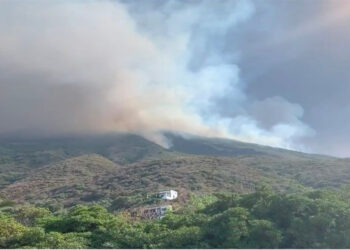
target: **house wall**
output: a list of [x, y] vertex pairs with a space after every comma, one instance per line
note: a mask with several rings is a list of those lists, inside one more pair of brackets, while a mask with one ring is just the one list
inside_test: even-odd
[[169, 191], [161, 192], [160, 191], [159, 196], [163, 199], [168, 200], [172, 200], [177, 198], [178, 194], [176, 191], [172, 190]]

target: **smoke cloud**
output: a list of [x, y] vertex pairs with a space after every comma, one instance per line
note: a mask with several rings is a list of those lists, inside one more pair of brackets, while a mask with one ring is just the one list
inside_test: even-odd
[[[162, 133], [168, 131], [234, 139], [287, 148], [298, 148], [294, 140], [313, 134], [312, 129], [302, 122], [303, 108], [281, 97], [275, 96], [262, 100], [249, 102], [240, 76], [239, 50], [228, 54], [222, 52], [227, 45], [226, 36], [254, 16], [256, 10], [254, 3], [248, 0], [226, 1], [140, 1], [135, 2], [99, 1], [24, 1], [2, 0], [0, 7], [0, 134], [25, 133], [44, 135], [55, 135], [77, 133], [129, 132], [141, 135], [164, 146], [170, 145]], [[224, 105], [226, 99], [230, 105]]]

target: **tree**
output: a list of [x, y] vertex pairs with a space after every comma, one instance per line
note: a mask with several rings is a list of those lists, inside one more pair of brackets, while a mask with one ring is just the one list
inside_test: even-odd
[[26, 226], [32, 226], [36, 223], [38, 219], [48, 216], [51, 214], [49, 210], [44, 208], [39, 208], [31, 205], [29, 206], [24, 206], [19, 208], [15, 210], [15, 219], [20, 223]]
[[51, 232], [47, 234], [46, 234], [44, 238], [34, 246], [37, 248], [42, 248], [61, 249], [80, 249], [87, 248], [88, 246], [88, 234], [70, 233], [64, 234], [57, 232]]
[[91, 207], [79, 205], [70, 210], [67, 215], [63, 215], [58, 217], [47, 217], [40, 221], [41, 225], [48, 231], [55, 231], [64, 233], [75, 232], [90, 232], [105, 224], [114, 217], [113, 215], [108, 213], [106, 209], [100, 206], [91, 206]]
[[179, 228], [175, 230], [169, 230], [163, 238], [161, 243], [158, 246], [161, 248], [173, 248], [171, 249], [178, 248], [201, 248], [202, 232], [200, 228], [198, 227], [188, 227], [184, 226]]
[[242, 243], [241, 247], [248, 248], [279, 248], [279, 246], [282, 241], [282, 235], [280, 231], [274, 227], [274, 226], [270, 221], [264, 220], [251, 220], [253, 221], [249, 221], [249, 235], [246, 239], [246, 243]]
[[234, 208], [230, 208], [224, 212], [213, 217], [213, 219], [208, 223], [205, 237], [208, 242], [210, 246], [217, 248], [239, 248], [243, 239], [248, 236], [248, 219], [249, 213], [246, 209], [239, 207]]
[[15, 219], [6, 215], [0, 215], [0, 247], [5, 248], [11, 248], [11, 242], [15, 241], [22, 236], [26, 229], [24, 226], [19, 223], [15, 221]]

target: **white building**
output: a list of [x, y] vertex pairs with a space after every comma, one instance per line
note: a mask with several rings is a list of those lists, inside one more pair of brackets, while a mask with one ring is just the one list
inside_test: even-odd
[[163, 191], [158, 193], [159, 197], [164, 200], [173, 200], [177, 198], [178, 196], [178, 195], [177, 191], [171, 190], [167, 190], [169, 191]]

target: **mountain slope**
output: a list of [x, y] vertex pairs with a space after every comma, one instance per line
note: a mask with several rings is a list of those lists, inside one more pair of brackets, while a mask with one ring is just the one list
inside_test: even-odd
[[170, 134], [167, 134], [168, 138], [171, 140], [172, 144], [171, 150], [178, 152], [182, 152], [187, 154], [200, 155], [223, 156], [227, 157], [244, 156], [252, 156], [267, 155], [279, 157], [311, 158], [324, 159], [335, 158], [333, 157], [323, 155], [309, 154], [296, 151], [273, 147], [260, 145], [259, 144], [247, 143], [234, 140], [218, 138], [209, 138], [194, 136], [187, 137], [187, 138]]
[[254, 191], [257, 186], [263, 183], [269, 184], [276, 189], [282, 191], [295, 192], [303, 188], [294, 181], [277, 176], [247, 165], [239, 159], [217, 157], [195, 156], [180, 156], [175, 158], [151, 160], [144, 161], [124, 166], [117, 165], [104, 157], [97, 155], [84, 155], [35, 169], [29, 176], [12, 184], [1, 190], [0, 194], [11, 200], [18, 202], [45, 203], [61, 203], [69, 206], [74, 204], [102, 200], [107, 198], [113, 199], [121, 195], [130, 196], [141, 193], [152, 193], [166, 189], [173, 189], [180, 190], [181, 194], [196, 193], [203, 194], [217, 192], [231, 192], [244, 193]]
[[327, 156], [315, 155], [228, 140], [191, 137], [186, 139], [173, 135], [169, 136], [173, 143], [173, 147], [167, 150], [136, 135], [118, 135], [114, 136], [96, 136], [10, 143], [0, 143], [0, 194], [10, 199], [21, 202], [25, 201], [42, 203], [49, 202], [56, 202], [68, 205], [85, 202], [98, 201], [108, 198], [113, 199], [120, 196], [146, 192], [150, 193], [169, 188], [180, 190], [182, 194], [192, 193], [233, 192], [243, 193], [254, 191], [257, 185], [265, 183], [282, 192], [295, 192], [308, 187], [315, 188], [336, 188], [350, 183], [350, 161]]
[[252, 167], [277, 176], [295, 180], [303, 185], [316, 188], [331, 187], [338, 187], [342, 185], [350, 183], [350, 160], [321, 155], [311, 154], [254, 144], [240, 142], [232, 140], [220, 139], [213, 139], [197, 137], [193, 137], [189, 139], [185, 139], [181, 137], [172, 137], [173, 146], [171, 150], [193, 155], [202, 155], [240, 159], [242, 164]]
[[30, 173], [27, 177], [8, 186], [0, 191], [0, 193], [8, 199], [20, 202], [26, 201], [33, 202], [43, 202], [51, 200], [55, 200], [67, 204], [72, 203], [77, 200], [77, 197], [82, 200], [101, 188], [105, 184], [104, 181], [108, 176], [113, 175], [120, 169], [120, 166], [101, 156], [95, 154], [91, 155], [86, 155], [72, 158], [55, 163], [36, 169]]
[[14, 139], [0, 140], [0, 189], [16, 181], [20, 180], [30, 174], [33, 169], [61, 161], [70, 158], [88, 154], [99, 154], [119, 164], [126, 164], [146, 159], [170, 157], [173, 153], [152, 142], [146, 140], [140, 136], [130, 135], [116, 135], [112, 135], [58, 138], [40, 139]]

